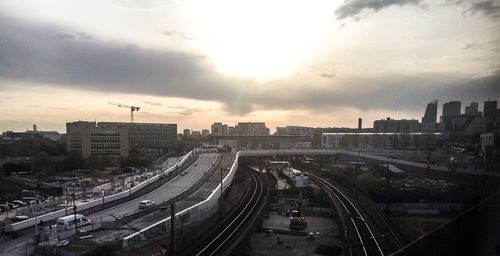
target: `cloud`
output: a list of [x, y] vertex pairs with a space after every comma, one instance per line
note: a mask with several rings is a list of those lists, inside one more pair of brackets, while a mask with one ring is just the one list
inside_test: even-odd
[[[500, 73], [496, 72], [480, 78], [468, 77], [458, 74], [416, 73], [411, 76], [391, 73], [381, 74], [375, 77], [368, 77], [361, 72], [355, 77], [346, 78], [339, 75], [332, 79], [311, 79], [310, 84], [297, 84], [293, 79], [273, 82], [264, 85], [243, 79], [221, 75], [205, 57], [181, 52], [151, 50], [125, 44], [105, 43], [98, 40], [62, 40], [52, 35], [67, 29], [55, 26], [27, 23], [0, 16], [0, 46], [0, 76], [5, 83], [0, 83], [0, 90], [11, 81], [21, 84], [49, 84], [62, 87], [95, 91], [153, 95], [159, 97], [176, 97], [188, 99], [219, 102], [231, 114], [246, 115], [256, 110], [305, 110], [326, 112], [338, 107], [350, 107], [364, 110], [385, 109], [393, 110], [408, 109], [412, 110], [424, 108], [427, 101], [437, 98], [441, 101], [454, 99], [466, 101], [479, 101], [495, 95], [500, 95]], [[199, 111], [183, 106], [164, 106], [186, 115]], [[326, 78], [333, 78], [334, 72], [323, 72]], [[154, 106], [157, 102], [145, 101], [142, 103]], [[312, 76], [322, 73], [315, 71]]]
[[162, 104], [158, 102], [145, 101], [141, 101], [144, 103], [152, 106], [162, 106]]
[[478, 47], [479, 46], [474, 43], [468, 43], [464, 45], [465, 46], [460, 49], [464, 50], [471, 49]]
[[75, 36], [72, 34], [64, 32], [58, 32], [54, 34], [57, 35], [55, 36], [61, 39], [75, 39]]
[[44, 106], [36, 104], [31, 104], [33, 105], [25, 105], [28, 107], [38, 108], [42, 108], [56, 110], [69, 110], [69, 108], [65, 107], [60, 107], [48, 106]]
[[335, 13], [338, 19], [353, 18], [357, 18], [360, 13], [365, 10], [371, 10], [377, 12], [385, 8], [395, 5], [395, 6], [414, 5], [418, 5], [422, 0], [347, 0], [345, 3], [336, 9]]
[[87, 33], [80, 32], [76, 33], [62, 32], [56, 32], [55, 35], [57, 38], [62, 39], [74, 39], [91, 40], [95, 40], [95, 38], [91, 35]]
[[182, 38], [180, 39], [190, 40], [194, 40], [194, 39], [190, 37], [185, 33], [181, 31], [177, 31], [172, 29], [173, 30], [164, 31], [163, 34], [168, 36]]
[[480, 13], [486, 16], [488, 16], [494, 18], [499, 18], [500, 16], [500, 4], [498, 1], [490, 0], [485, 0], [487, 1], [474, 2], [470, 8], [469, 11], [473, 14]]
[[330, 71], [332, 72], [324, 72], [320, 73], [320, 76], [324, 78], [331, 79], [335, 78], [335, 74], [334, 72], [335, 70]]

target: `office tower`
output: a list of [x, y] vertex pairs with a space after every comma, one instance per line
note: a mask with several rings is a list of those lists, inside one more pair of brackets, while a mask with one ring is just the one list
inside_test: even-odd
[[459, 101], [451, 101], [444, 104], [443, 105], [443, 110], [442, 115], [443, 117], [458, 116], [461, 114], [461, 102]]
[[435, 124], [436, 123], [437, 115], [438, 100], [434, 100], [427, 104], [425, 113], [423, 118], [422, 119], [422, 123], [428, 124], [429, 123]]

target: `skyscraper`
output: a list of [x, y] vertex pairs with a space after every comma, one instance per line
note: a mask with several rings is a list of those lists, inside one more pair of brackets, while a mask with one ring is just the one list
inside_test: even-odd
[[444, 104], [443, 105], [443, 109], [442, 116], [445, 117], [456, 116], [460, 116], [461, 112], [461, 102], [459, 101], [451, 101]]
[[484, 102], [484, 116], [489, 122], [494, 121], [496, 117], [497, 107], [497, 101], [491, 101], [489, 100]]
[[437, 115], [438, 100], [433, 100], [428, 104], [423, 118], [422, 119], [422, 123], [430, 123], [434, 124], [436, 123]]
[[480, 115], [479, 114], [478, 108], [478, 104], [477, 102], [473, 102], [469, 104], [471, 105], [465, 107], [465, 115], [472, 116]]

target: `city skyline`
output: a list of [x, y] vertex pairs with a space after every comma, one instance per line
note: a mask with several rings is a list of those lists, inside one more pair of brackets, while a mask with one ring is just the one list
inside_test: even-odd
[[200, 130], [215, 122], [263, 121], [271, 128], [290, 124], [317, 127], [357, 127], [357, 117], [362, 117], [365, 124], [387, 117], [398, 119], [421, 119], [427, 103], [434, 99], [444, 102], [458, 100], [465, 104], [489, 100], [500, 100], [500, 38], [495, 32], [499, 30], [500, 7], [496, 1], [380, 1], [376, 4], [360, 0], [307, 2], [263, 1], [215, 1], [208, 3], [168, 1], [133, 2], [129, 1], [43, 1], [24, 0], [0, 3], [0, 27], [3, 32], [0, 51], [0, 102], [5, 110], [0, 119], [0, 130], [25, 130], [38, 123], [40, 129], [64, 131], [65, 122], [80, 120], [127, 121], [130, 114], [126, 109], [110, 106], [109, 101], [142, 107], [136, 114], [137, 122], [177, 123], [180, 131], [185, 128]]

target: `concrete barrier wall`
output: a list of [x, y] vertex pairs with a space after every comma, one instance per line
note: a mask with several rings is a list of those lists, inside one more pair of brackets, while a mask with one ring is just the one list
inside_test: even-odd
[[[204, 201], [198, 203], [175, 214], [176, 229], [183, 226], [190, 225], [195, 225], [212, 216], [217, 211], [220, 194], [221, 185], [219, 184]], [[169, 235], [170, 229], [170, 216], [137, 232], [128, 236], [123, 239], [123, 248], [131, 248], [152, 237], [156, 237]], [[222, 185], [224, 193], [231, 184], [238, 166], [238, 161], [239, 151], [227, 175], [223, 179]]]
[[[179, 162], [175, 165], [165, 170], [160, 174], [154, 176], [147, 180], [140, 183], [136, 186], [129, 190], [123, 191], [119, 193], [107, 196], [104, 199], [104, 204], [102, 198], [91, 201], [77, 206], [77, 212], [87, 211], [93, 208], [101, 206], [105, 204], [109, 205], [111, 203], [128, 197], [139, 192], [149, 184], [159, 180], [161, 175], [170, 173], [176, 170], [178, 166], [182, 166], [193, 154], [193, 150], [187, 154], [181, 157]], [[66, 213], [72, 213], [73, 209], [72, 206], [65, 209], [63, 209], [45, 214], [37, 217], [38, 218], [32, 218], [16, 223], [12, 224], [11, 231], [18, 231], [26, 228], [31, 227], [43, 220], [43, 222], [49, 222], [66, 215]]]

